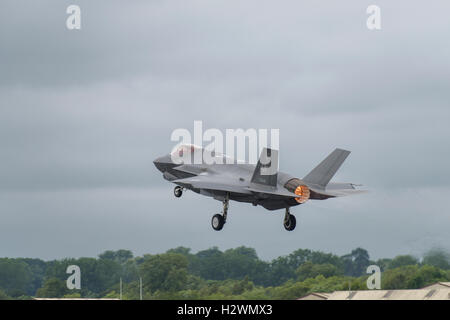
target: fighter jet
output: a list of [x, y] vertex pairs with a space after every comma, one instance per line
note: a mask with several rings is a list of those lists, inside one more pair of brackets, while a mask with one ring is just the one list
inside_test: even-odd
[[[175, 197], [180, 198], [186, 188], [202, 195], [211, 197], [224, 203], [222, 213], [213, 215], [211, 222], [212, 228], [217, 231], [221, 230], [226, 222], [229, 204], [229, 200], [250, 203], [255, 206], [259, 205], [268, 210], [286, 209], [283, 221], [284, 228], [288, 231], [294, 230], [296, 226], [296, 217], [290, 213], [290, 208], [305, 203], [309, 200], [323, 200], [363, 192], [365, 190], [357, 190], [354, 183], [329, 182], [351, 152], [341, 149], [336, 149], [302, 179], [278, 171], [278, 150], [264, 148], [256, 165], [239, 162], [219, 154], [212, 156], [223, 161], [217, 161], [210, 164], [203, 163], [197, 164], [193, 160], [197, 155], [203, 153], [204, 149], [195, 145], [186, 144], [180, 145], [167, 155], [157, 158], [154, 162], [157, 169], [162, 172], [165, 179], [175, 184], [174, 193]], [[174, 156], [182, 157], [191, 161], [174, 161]]]

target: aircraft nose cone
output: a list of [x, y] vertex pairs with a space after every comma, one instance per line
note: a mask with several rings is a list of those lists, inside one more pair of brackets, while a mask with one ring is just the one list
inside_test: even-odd
[[163, 172], [167, 170], [171, 163], [171, 159], [169, 155], [167, 155], [160, 157], [156, 158], [153, 162], [155, 166], [159, 171]]
[[156, 158], [153, 162], [155, 166], [158, 170], [162, 171], [163, 164], [163, 160], [162, 158], [164, 157], [160, 157]]

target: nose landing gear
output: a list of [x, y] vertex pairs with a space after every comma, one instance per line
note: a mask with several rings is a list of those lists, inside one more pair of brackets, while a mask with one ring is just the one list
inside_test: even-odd
[[183, 187], [179, 186], [176, 186], [174, 189], [174, 193], [175, 197], [179, 198], [180, 197], [182, 196], [183, 192]]

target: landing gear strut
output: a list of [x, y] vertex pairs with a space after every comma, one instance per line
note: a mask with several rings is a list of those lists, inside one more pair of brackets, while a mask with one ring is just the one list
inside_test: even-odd
[[226, 222], [227, 217], [227, 213], [229, 204], [229, 195], [227, 194], [223, 201], [223, 210], [222, 214], [216, 214], [212, 217], [211, 224], [213, 229], [217, 231], [220, 231], [223, 227]]
[[178, 198], [182, 196], [183, 191], [183, 187], [179, 186], [176, 186], [174, 189], [174, 193], [175, 197], [177, 197]]
[[290, 214], [290, 209], [288, 208], [286, 208], [283, 224], [285, 228], [287, 231], [291, 231], [295, 229], [296, 225], [296, 217]]

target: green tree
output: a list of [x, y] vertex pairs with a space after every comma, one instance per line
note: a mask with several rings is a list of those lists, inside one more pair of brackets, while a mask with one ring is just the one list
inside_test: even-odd
[[178, 247], [173, 249], [169, 249], [166, 253], [176, 253], [181, 254], [185, 256], [189, 256], [192, 254], [190, 253], [191, 249], [190, 248], [182, 247], [184, 246], [180, 246]]
[[80, 267], [81, 275], [81, 291], [83, 297], [95, 297], [101, 295], [113, 285], [120, 282], [119, 281], [122, 274], [122, 267], [115, 259], [98, 259], [87, 257], [83, 257], [78, 259], [65, 259], [57, 261], [51, 261], [48, 266], [47, 271], [46, 278], [56, 278], [65, 281], [69, 275], [66, 272], [68, 265], [76, 265]]
[[255, 249], [242, 246], [241, 247], [226, 250], [223, 255], [223, 260], [222, 267], [224, 271], [224, 275], [226, 279], [243, 279], [247, 277], [252, 281], [258, 282], [263, 282], [263, 276], [266, 271], [267, 264], [258, 259]]
[[433, 266], [427, 265], [423, 265], [425, 266], [420, 267], [417, 271], [406, 284], [408, 288], [412, 288], [416, 289], [418, 288], [422, 288], [428, 285], [441, 281], [449, 281], [450, 279], [445, 271]]
[[43, 287], [39, 288], [37, 291], [36, 295], [37, 297], [46, 298], [60, 298], [64, 296], [65, 295], [70, 293], [68, 289], [67, 288], [65, 281], [63, 281], [57, 278], [49, 278], [44, 282]]
[[144, 286], [154, 292], [158, 290], [165, 291], [174, 291], [181, 290], [186, 285], [188, 277], [187, 266], [188, 268], [188, 262], [186, 257], [180, 254], [170, 253], [165, 254], [149, 255], [145, 256], [144, 262], [139, 266], [139, 270], [142, 277]]
[[7, 295], [14, 297], [23, 295], [27, 293], [27, 290], [31, 284], [32, 280], [32, 274], [30, 269], [28, 265], [24, 262], [19, 259], [4, 258], [0, 258], [0, 287], [4, 290]]
[[27, 295], [31, 296], [35, 295], [37, 289], [41, 287], [43, 283], [45, 276], [46, 272], [47, 264], [46, 262], [40, 259], [26, 258], [19, 258], [18, 261], [21, 261], [27, 264], [30, 271], [30, 281], [26, 287], [26, 291]]
[[124, 264], [125, 263], [129, 260], [133, 258], [133, 254], [132, 251], [128, 250], [121, 249], [116, 251], [108, 250], [98, 255], [99, 258], [103, 260], [112, 260], [120, 264]]
[[387, 270], [389, 265], [392, 260], [393, 259], [385, 258], [381, 258], [383, 259], [378, 259], [374, 264], [380, 267], [381, 270], [383, 271]]
[[311, 292], [311, 288], [309, 284], [304, 282], [295, 282], [291, 280], [285, 283], [281, 286], [275, 287], [270, 292], [270, 298], [278, 300], [289, 300], [296, 299], [300, 297], [304, 296], [310, 292]]
[[423, 259], [422, 264], [427, 265], [434, 266], [441, 269], [448, 270], [450, 269], [450, 254], [444, 250], [438, 248], [434, 248], [429, 251], [424, 255]]
[[246, 276], [245, 278], [239, 281], [238, 281], [233, 285], [231, 293], [234, 295], [239, 295], [245, 292], [253, 289], [253, 284], [250, 280], [249, 282], [249, 278]]
[[8, 296], [4, 291], [0, 290], [0, 300], [9, 300], [12, 298]]
[[370, 266], [370, 261], [368, 251], [362, 248], [356, 248], [349, 254], [343, 256], [345, 274], [351, 276], [357, 277], [365, 274], [367, 266]]
[[303, 281], [309, 278], [315, 278], [320, 275], [326, 278], [338, 275], [338, 271], [337, 267], [333, 265], [328, 263], [324, 264], [315, 264], [310, 261], [307, 261], [300, 266], [296, 271], [297, 277], [299, 281]]
[[410, 289], [411, 280], [417, 272], [419, 268], [417, 265], [411, 265], [388, 270], [383, 273], [381, 279], [382, 283], [381, 287], [384, 289]]
[[337, 267], [338, 269], [342, 267], [342, 262], [341, 258], [335, 255], [330, 253], [326, 253], [319, 251], [312, 251], [308, 249], [298, 249], [290, 254], [288, 257], [292, 266], [296, 269], [302, 264], [308, 261], [312, 262], [314, 264], [331, 264]]
[[206, 250], [199, 251], [195, 256], [197, 257], [190, 264], [190, 269], [192, 273], [197, 275], [205, 279], [222, 280], [226, 278], [225, 273], [223, 267], [223, 252], [216, 247], [211, 248]]
[[263, 285], [270, 286], [277, 286], [287, 281], [296, 277], [295, 273], [297, 264], [292, 262], [288, 257], [279, 257], [272, 260], [269, 266], [268, 281]]
[[392, 259], [388, 265], [388, 268], [391, 269], [411, 265], [416, 265], [419, 263], [418, 259], [410, 255], [399, 255]]

